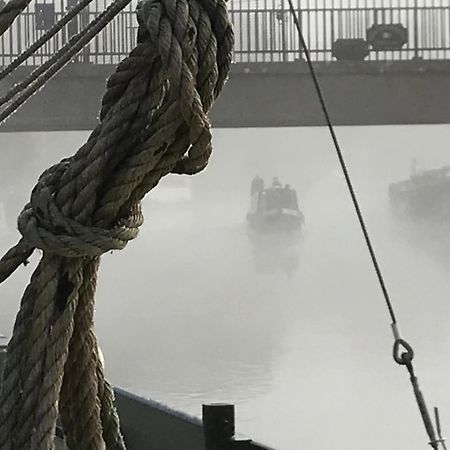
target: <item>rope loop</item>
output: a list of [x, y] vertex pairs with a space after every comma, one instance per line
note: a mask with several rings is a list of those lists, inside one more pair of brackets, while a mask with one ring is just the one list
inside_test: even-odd
[[[414, 352], [412, 347], [404, 339], [400, 338], [395, 340], [393, 348], [393, 357], [396, 363], [400, 365], [405, 365], [407, 366], [411, 364], [414, 357]], [[407, 350], [401, 353], [400, 352], [402, 349]]]
[[34, 189], [29, 203], [20, 214], [18, 220], [18, 228], [25, 240], [29, 245], [49, 253], [70, 258], [97, 257], [109, 251], [123, 249], [129, 241], [137, 237], [139, 228], [143, 222], [143, 217], [139, 203], [134, 205], [128, 217], [121, 219], [119, 223], [108, 230], [103, 228], [92, 226], [85, 226], [64, 215], [60, 208], [55, 204], [52, 186], [47, 185], [42, 178]]

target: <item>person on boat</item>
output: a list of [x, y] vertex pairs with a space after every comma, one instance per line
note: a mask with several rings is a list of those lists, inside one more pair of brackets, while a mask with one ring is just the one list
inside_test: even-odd
[[255, 193], [259, 193], [263, 191], [264, 189], [264, 180], [258, 175], [256, 175], [253, 179], [251, 185], [251, 195], [252, 197]]
[[266, 205], [267, 209], [272, 210], [281, 210], [285, 207], [284, 202], [285, 202], [284, 197], [285, 192], [277, 178], [274, 178], [272, 184], [269, 189], [265, 190], [267, 199]]
[[292, 189], [289, 184], [286, 184], [283, 189], [283, 206], [287, 208], [298, 210], [299, 209], [297, 195], [295, 189]]
[[282, 206], [285, 208], [292, 208], [292, 198], [293, 200], [292, 194], [292, 190], [289, 184], [286, 184], [283, 189], [282, 196]]
[[272, 182], [272, 186], [271, 187], [275, 189], [277, 188], [281, 188], [282, 186], [278, 178], [276, 177], [274, 177]]

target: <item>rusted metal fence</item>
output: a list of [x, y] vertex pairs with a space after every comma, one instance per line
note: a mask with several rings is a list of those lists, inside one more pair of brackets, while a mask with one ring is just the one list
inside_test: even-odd
[[[346, 40], [349, 45], [368, 39], [367, 32], [375, 25], [381, 25], [399, 27], [403, 30], [405, 39], [402, 45], [389, 50], [377, 49], [369, 45], [365, 60], [409, 60], [413, 58], [434, 59], [450, 59], [450, 0], [293, 0], [313, 61], [333, 61], [333, 45], [340, 40]], [[232, 0], [229, 4], [236, 37], [234, 60], [238, 62], [281, 62], [294, 61], [302, 58], [302, 52], [287, 0]], [[0, 41], [0, 65], [5, 66], [40, 36], [50, 26], [74, 5], [75, 0], [33, 0], [29, 7]], [[97, 64], [107, 64], [116, 63], [126, 55], [134, 45], [137, 29], [135, 14], [136, 0], [135, 0], [99, 35], [73, 61]], [[110, 0], [94, 0], [86, 10], [70, 23], [66, 30], [60, 33], [29, 60], [28, 65], [40, 65], [74, 34], [105, 9]]]

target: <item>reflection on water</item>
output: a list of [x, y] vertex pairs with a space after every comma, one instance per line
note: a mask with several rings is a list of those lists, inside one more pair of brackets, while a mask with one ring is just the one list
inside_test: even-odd
[[[386, 311], [326, 129], [319, 128], [215, 130], [215, 151], [209, 169], [181, 184], [176, 177], [165, 181], [144, 200], [145, 223], [138, 239], [121, 252], [103, 256], [97, 300], [97, 330], [106, 360], [107, 372], [113, 382], [190, 413], [199, 414], [202, 402], [225, 401], [237, 403], [238, 430], [282, 450], [337, 448], [377, 450], [403, 448], [411, 450], [425, 449], [426, 439], [405, 371], [391, 360], [392, 339]], [[450, 258], [429, 224], [421, 228], [393, 220], [388, 210], [387, 185], [408, 176], [411, 158], [416, 158], [424, 169], [449, 164], [450, 126], [421, 126], [413, 127], [352, 127], [337, 130], [405, 337], [415, 346], [420, 382], [430, 405], [440, 404], [445, 424], [450, 422], [450, 393], [443, 385], [450, 367], [449, 292]], [[3, 251], [18, 237], [11, 224], [25, 202], [38, 174], [57, 159], [70, 155], [87, 133], [42, 133], [38, 134], [0, 134], [0, 173], [0, 244]], [[300, 205], [307, 219], [300, 242], [260, 242], [248, 233], [245, 218], [248, 206], [248, 186], [255, 172], [268, 179], [275, 176], [297, 188]], [[20, 295], [32, 270], [26, 266], [0, 287], [0, 331], [10, 334]]]
[[255, 270], [261, 274], [274, 274], [280, 272], [285, 273], [288, 278], [292, 279], [299, 266], [301, 251], [301, 232], [258, 233], [253, 230], [248, 230], [248, 238], [251, 246]]

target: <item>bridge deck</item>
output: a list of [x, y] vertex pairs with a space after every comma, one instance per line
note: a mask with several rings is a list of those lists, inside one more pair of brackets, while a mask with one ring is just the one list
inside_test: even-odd
[[[333, 122], [337, 125], [371, 125], [396, 124], [450, 123], [450, 61], [401, 61], [395, 62], [347, 62], [317, 63], [316, 68]], [[234, 64], [227, 85], [210, 112], [213, 127], [253, 127], [310, 126], [324, 125], [323, 115], [306, 64], [301, 62], [273, 63]], [[33, 131], [90, 130], [95, 127], [106, 80], [115, 69], [114, 65], [71, 64], [5, 123], [0, 126], [0, 131]], [[31, 69], [23, 66], [17, 74], [0, 82], [0, 96], [24, 77]]]

